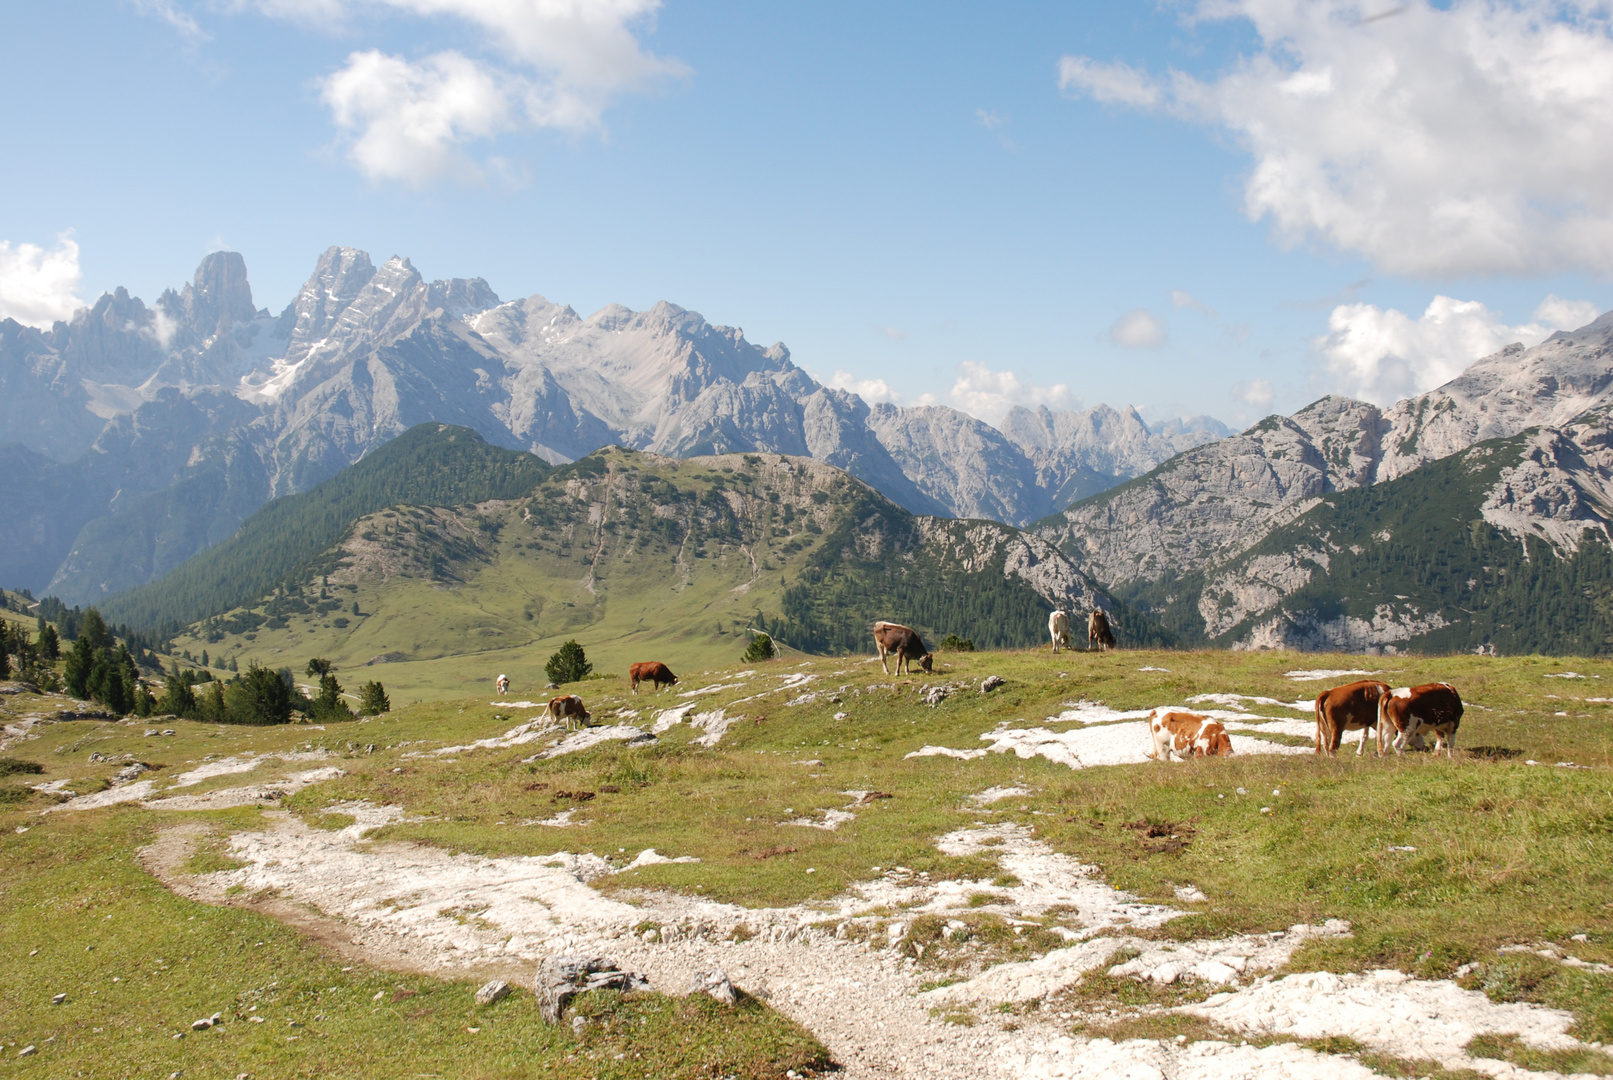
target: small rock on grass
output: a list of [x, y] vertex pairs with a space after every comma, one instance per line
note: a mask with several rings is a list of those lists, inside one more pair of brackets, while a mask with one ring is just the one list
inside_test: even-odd
[[649, 981], [641, 974], [619, 969], [614, 962], [605, 958], [549, 957], [543, 963], [535, 982], [541, 1017], [551, 1024], [558, 1023], [566, 1006], [576, 994], [599, 989], [630, 991], [651, 989]]
[[707, 972], [697, 972], [693, 979], [693, 993], [703, 993], [726, 1005], [733, 1005], [737, 999], [736, 993], [729, 978], [722, 969], [717, 968]]
[[33, 1044], [29, 1044], [19, 1051], [18, 1056], [31, 1056], [37, 1054], [37, 1047]]
[[507, 981], [495, 980], [484, 984], [475, 994], [475, 1002], [479, 1005], [490, 1005], [497, 1002], [507, 996], [511, 989]]
[[65, 993], [59, 993], [53, 996], [52, 1001], [52, 1005], [60, 1005], [65, 1003], [67, 996]]
[[992, 675], [983, 680], [980, 686], [980, 693], [986, 693], [1004, 685], [1006, 680], [996, 675]]

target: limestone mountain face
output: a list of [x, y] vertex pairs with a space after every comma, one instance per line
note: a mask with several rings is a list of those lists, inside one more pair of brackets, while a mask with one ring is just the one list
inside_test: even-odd
[[[471, 427], [492, 443], [563, 464], [613, 443], [679, 457], [728, 452], [767, 452], [810, 457], [849, 471], [915, 513], [995, 518], [1020, 525], [1056, 509], [1067, 499], [1128, 477], [1208, 435], [1151, 436], [1134, 412], [1026, 413], [1011, 436], [949, 408], [871, 408], [857, 396], [822, 386], [793, 364], [784, 345], [753, 345], [738, 328], [712, 326], [696, 313], [665, 302], [639, 313], [614, 304], [586, 318], [539, 295], [505, 303], [480, 279], [429, 282], [401, 256], [376, 266], [363, 251], [335, 246], [321, 255], [308, 282], [278, 316], [256, 306], [240, 254], [209, 254], [183, 289], [166, 291], [151, 308], [120, 289], [45, 332], [0, 322], [0, 436], [84, 475], [83, 503], [43, 532], [24, 562], [31, 567], [67, 559], [58, 537], [83, 526], [82, 504], [114, 517], [142, 504], [144, 521], [178, 513], [197, 549], [233, 529], [252, 500], [306, 490], [418, 423], [435, 421]], [[71, 547], [72, 564], [52, 587], [30, 570], [30, 583], [82, 603], [129, 586], [188, 551], [183, 536], [163, 540], [162, 550], [110, 551], [121, 534], [141, 546], [151, 530], [98, 527]], [[0, 575], [19, 568], [0, 557]]]
[[[1519, 643], [1517, 628], [1496, 622], [1481, 633], [1471, 603], [1430, 579], [1483, 547], [1492, 557], [1470, 575], [1476, 590], [1506, 548], [1557, 568], [1529, 570], [1536, 579], [1601, 557], [1613, 514], [1613, 313], [1573, 333], [1560, 333], [1530, 350], [1515, 345], [1478, 362], [1451, 383], [1386, 410], [1340, 397], [1326, 397], [1290, 417], [1271, 417], [1243, 433], [1184, 453], [1148, 473], [1043, 521], [1038, 528], [1098, 581], [1143, 605], [1187, 638], [1252, 647], [1376, 650], [1442, 641], [1477, 648], [1500, 638]], [[1361, 523], [1399, 500], [1418, 527], [1361, 532]], [[1441, 546], [1465, 529], [1472, 543], [1459, 552]], [[1423, 581], [1397, 563], [1424, 563]], [[1539, 626], [1521, 647], [1542, 647]], [[1410, 504], [1442, 507], [1442, 516], [1423, 513]], [[1560, 630], [1549, 630], [1565, 648], [1576, 647]], [[1360, 534], [1346, 544], [1340, 532]], [[1376, 597], [1366, 609], [1362, 593]]]

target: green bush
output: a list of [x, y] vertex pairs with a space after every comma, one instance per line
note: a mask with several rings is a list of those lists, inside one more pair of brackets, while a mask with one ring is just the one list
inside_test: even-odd
[[372, 680], [364, 685], [360, 692], [361, 700], [358, 711], [360, 716], [371, 716], [390, 711], [390, 702], [382, 684]]
[[583, 647], [573, 639], [564, 642], [546, 663], [545, 671], [550, 681], [557, 684], [580, 681], [592, 671], [593, 665], [587, 660]]
[[771, 660], [776, 656], [776, 649], [770, 636], [764, 633], [759, 633], [751, 641], [741, 657], [742, 662], [749, 663]]
[[293, 706], [292, 687], [277, 672], [261, 667], [255, 662], [250, 662], [247, 671], [231, 683], [223, 695], [223, 719], [233, 723], [256, 725], [279, 724], [289, 722]]
[[967, 638], [961, 638], [955, 634], [949, 634], [938, 644], [937, 651], [970, 652], [976, 651], [974, 640]]

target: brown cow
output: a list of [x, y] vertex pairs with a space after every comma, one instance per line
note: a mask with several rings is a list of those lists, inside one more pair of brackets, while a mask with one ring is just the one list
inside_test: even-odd
[[1102, 610], [1095, 609], [1089, 617], [1088, 627], [1089, 643], [1089, 649], [1095, 648], [1099, 651], [1115, 648], [1115, 639], [1106, 615]]
[[1420, 739], [1422, 729], [1429, 728], [1435, 732], [1435, 753], [1443, 745], [1449, 757], [1454, 757], [1454, 737], [1465, 709], [1457, 691], [1449, 683], [1435, 683], [1393, 690], [1382, 697], [1378, 705], [1379, 719], [1377, 727], [1378, 753], [1382, 755], [1386, 741], [1391, 743], [1397, 755], [1411, 742], [1414, 747]]
[[586, 726], [591, 718], [579, 696], [575, 695], [566, 695], [551, 699], [547, 707], [547, 713], [551, 720], [563, 723], [566, 730], [570, 730], [573, 719]]
[[1379, 681], [1363, 680], [1324, 691], [1315, 700], [1316, 733], [1315, 738], [1315, 753], [1335, 755], [1347, 731], [1360, 730], [1362, 734], [1356, 755], [1361, 756], [1365, 743], [1367, 729], [1377, 727], [1379, 702], [1390, 690], [1388, 685]]
[[1173, 753], [1183, 761], [1193, 757], [1218, 756], [1231, 756], [1233, 752], [1230, 737], [1221, 723], [1202, 715], [1179, 710], [1157, 709], [1150, 716], [1150, 730], [1154, 750], [1146, 755], [1150, 758], [1163, 762], [1169, 762]]
[[883, 669], [888, 675], [887, 656], [896, 656], [897, 674], [901, 674], [905, 663], [911, 675], [911, 661], [917, 660], [925, 673], [931, 672], [933, 656], [916, 631], [903, 625], [880, 621], [871, 626]]
[[642, 662], [632, 664], [630, 668], [630, 681], [632, 692], [637, 695], [640, 682], [645, 681], [653, 683], [659, 692], [665, 686], [677, 685], [678, 679], [662, 662]]

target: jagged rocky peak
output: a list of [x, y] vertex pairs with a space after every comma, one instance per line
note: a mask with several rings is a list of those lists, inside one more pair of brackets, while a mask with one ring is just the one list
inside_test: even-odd
[[[254, 305], [245, 262], [241, 253], [219, 250], [206, 256], [198, 267], [191, 283], [186, 285], [177, 298], [177, 311], [168, 311], [169, 316], [180, 318], [200, 337], [205, 339], [235, 323], [248, 323], [258, 315]], [[164, 301], [172, 294], [164, 293]]]
[[445, 316], [452, 319], [467, 319], [500, 305], [502, 301], [484, 279], [478, 277], [471, 279], [458, 278], [431, 282], [428, 292], [428, 302], [432, 308], [440, 309]]
[[348, 305], [355, 299], [376, 273], [368, 253], [352, 248], [332, 246], [321, 255], [313, 273], [291, 306], [295, 314], [294, 340], [305, 342], [317, 340], [327, 335]]
[[78, 309], [68, 323], [58, 322], [53, 326], [52, 337], [65, 363], [75, 376], [100, 382], [139, 383], [160, 361], [160, 337], [153, 312], [137, 297], [133, 297], [120, 285], [111, 293], [103, 294], [93, 306]]

